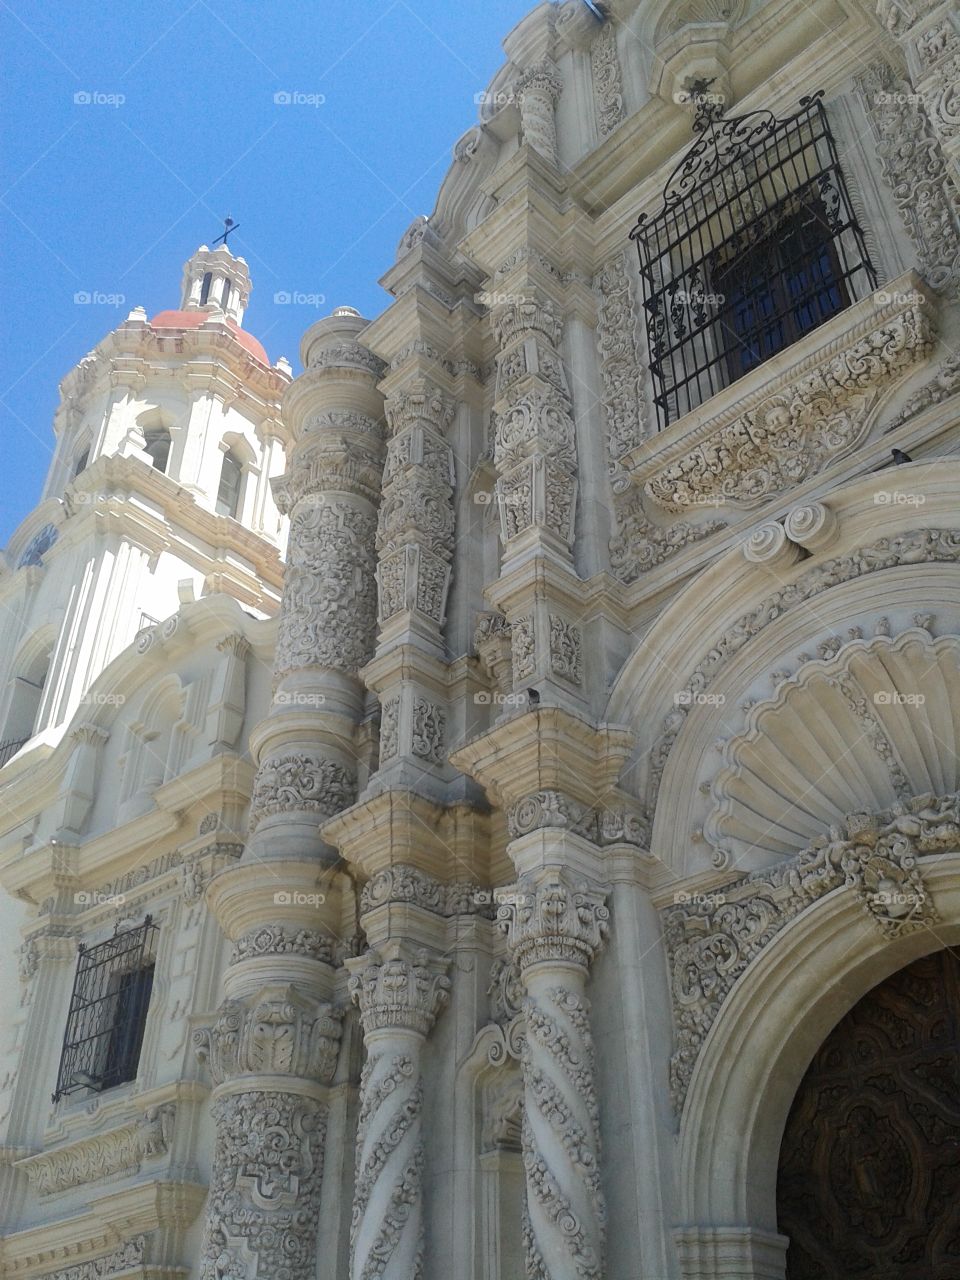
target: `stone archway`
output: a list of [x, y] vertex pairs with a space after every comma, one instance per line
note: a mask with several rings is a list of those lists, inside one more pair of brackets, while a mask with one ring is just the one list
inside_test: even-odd
[[960, 1274], [960, 948], [945, 948], [920, 958], [878, 984], [855, 1004], [822, 1043], [802, 1080], [787, 1121], [780, 1153], [777, 1192], [778, 1228], [791, 1241], [787, 1254], [787, 1280], [894, 1280], [950, 1280]]

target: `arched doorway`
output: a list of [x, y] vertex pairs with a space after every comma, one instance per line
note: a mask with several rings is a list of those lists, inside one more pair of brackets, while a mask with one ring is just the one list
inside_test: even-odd
[[778, 1227], [791, 1241], [787, 1256], [787, 1280], [956, 1280], [960, 1275], [960, 948], [949, 948], [931, 954], [898, 971], [863, 997], [832, 1031], [815, 1056], [799, 1088], [784, 1131], [777, 1181]]

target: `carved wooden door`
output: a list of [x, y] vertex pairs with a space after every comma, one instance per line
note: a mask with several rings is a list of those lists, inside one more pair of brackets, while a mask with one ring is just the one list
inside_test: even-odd
[[947, 949], [921, 959], [874, 988], [839, 1023], [818, 1051], [800, 1086], [786, 1126], [780, 1157], [777, 1193], [779, 1228], [791, 1241], [787, 1257], [787, 1280], [960, 1280], [960, 949]]

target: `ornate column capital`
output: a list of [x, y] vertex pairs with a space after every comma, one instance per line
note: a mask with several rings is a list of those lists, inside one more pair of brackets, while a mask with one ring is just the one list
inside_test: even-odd
[[605, 894], [580, 881], [572, 881], [563, 873], [555, 873], [536, 882], [531, 879], [523, 879], [512, 889], [498, 893], [498, 926], [505, 935], [522, 973], [539, 964], [572, 963], [586, 970], [602, 946], [609, 929], [609, 909], [604, 905]]
[[448, 963], [431, 956], [425, 948], [412, 953], [398, 951], [388, 958], [376, 950], [346, 962], [350, 971], [349, 990], [352, 999], [359, 1007], [365, 1037], [378, 1030], [409, 1030], [426, 1037], [447, 1001], [451, 984], [446, 974]]
[[286, 1076], [328, 1084], [335, 1070], [339, 1049], [343, 1011], [330, 1004], [313, 1000], [288, 983], [274, 983], [243, 999], [224, 1000], [214, 1024], [194, 1032], [194, 1049], [199, 1061], [207, 1063], [215, 1085], [221, 1085], [244, 1075]]

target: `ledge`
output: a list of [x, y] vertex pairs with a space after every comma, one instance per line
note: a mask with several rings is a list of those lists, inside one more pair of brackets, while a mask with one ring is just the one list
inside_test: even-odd
[[924, 281], [912, 270], [845, 310], [723, 390], [652, 439], [643, 442], [623, 459], [633, 482], [659, 510], [675, 513], [728, 504], [749, 509], [817, 474], [832, 461], [853, 449], [864, 435], [880, 397], [926, 360], [934, 344], [936, 299]]

